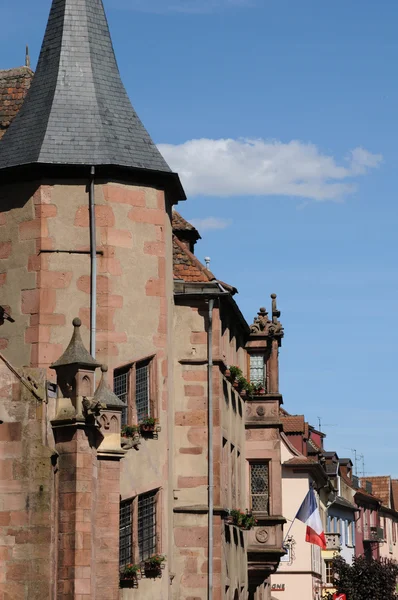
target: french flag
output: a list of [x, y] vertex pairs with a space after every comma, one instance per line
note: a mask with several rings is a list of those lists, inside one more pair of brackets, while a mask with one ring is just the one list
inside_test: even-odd
[[316, 499], [314, 489], [311, 487], [298, 511], [296, 518], [307, 525], [306, 536], [306, 541], [319, 546], [323, 549], [326, 549], [326, 540]]

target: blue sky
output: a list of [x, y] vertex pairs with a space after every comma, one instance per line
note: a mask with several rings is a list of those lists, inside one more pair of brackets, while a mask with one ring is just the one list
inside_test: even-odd
[[[351, 447], [364, 454], [367, 474], [398, 474], [396, 433], [398, 412], [395, 381], [398, 329], [395, 315], [398, 304], [397, 275], [397, 240], [398, 212], [396, 202], [398, 84], [396, 74], [398, 4], [393, 0], [355, 2], [306, 0], [105, 0], [117, 56], [125, 85], [139, 115], [172, 166], [180, 171], [190, 199], [178, 208], [185, 217], [196, 220], [204, 238], [197, 247], [198, 257], [210, 256], [213, 273], [239, 288], [238, 302], [250, 323], [260, 305], [270, 306], [269, 294], [277, 291], [286, 333], [281, 354], [281, 386], [287, 411], [304, 414], [315, 425], [319, 415], [327, 435], [327, 449], [336, 449], [340, 456], [352, 455]], [[30, 44], [33, 66], [36, 62], [50, 6], [50, 0], [22, 1], [2, 6], [3, 22], [7, 23], [0, 40], [0, 69], [23, 63], [25, 42]]]

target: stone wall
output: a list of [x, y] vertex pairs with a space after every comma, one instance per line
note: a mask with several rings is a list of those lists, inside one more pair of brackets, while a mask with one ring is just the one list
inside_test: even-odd
[[[97, 246], [97, 333], [96, 358], [109, 365], [109, 382], [112, 386], [112, 370], [149, 356], [155, 357], [156, 414], [161, 430], [157, 439], [142, 440], [139, 450], [129, 450], [122, 465], [121, 492], [123, 500], [141, 493], [162, 488], [162, 510], [160, 551], [170, 557], [172, 545], [168, 534], [172, 519], [169, 484], [169, 454], [172, 443], [173, 430], [169, 426], [169, 401], [172, 377], [171, 338], [172, 334], [173, 284], [171, 234], [171, 209], [162, 190], [125, 184], [121, 182], [97, 181], [95, 187]], [[29, 365], [46, 369], [48, 379], [55, 381], [55, 373], [48, 368], [62, 353], [70, 336], [72, 318], [79, 316], [83, 323], [81, 331], [85, 345], [89, 348], [90, 292], [88, 181], [58, 181], [0, 187], [0, 198], [3, 211], [0, 215], [0, 284], [2, 288], [2, 303], [13, 316], [15, 323], [3, 325], [0, 347], [16, 366]], [[163, 577], [155, 582], [142, 582], [141, 588], [147, 588], [156, 600], [168, 597], [170, 563], [168, 559]], [[124, 597], [128, 598], [136, 592], [123, 590]]]
[[[208, 440], [207, 425], [208, 411], [207, 388], [207, 303], [186, 305], [181, 303], [176, 308], [174, 329], [177, 333], [175, 344], [175, 397], [174, 508], [175, 578], [173, 584], [173, 599], [178, 600], [205, 600], [207, 596], [208, 548]], [[213, 596], [215, 600], [233, 599], [237, 590], [241, 599], [247, 596], [247, 565], [245, 548], [247, 532], [241, 532], [235, 526], [223, 524], [227, 509], [244, 508], [246, 500], [245, 485], [245, 455], [244, 402], [222, 375], [222, 370], [225, 366], [224, 355], [228, 353], [230, 363], [246, 367], [245, 352], [236, 341], [233, 331], [222, 328], [219, 311], [217, 307], [213, 312], [213, 352], [215, 363], [213, 370], [213, 444], [214, 466], [214, 550], [213, 571], [214, 585]]]
[[[54, 470], [51, 458], [53, 453], [47, 445], [46, 415], [47, 405], [36, 398], [4, 364], [0, 362], [0, 395], [1, 399], [0, 416], [0, 506], [0, 596], [5, 600], [49, 600], [54, 597], [55, 554], [54, 549]], [[25, 375], [33, 378], [39, 385], [39, 394], [44, 392], [44, 371], [31, 369], [25, 371]]]

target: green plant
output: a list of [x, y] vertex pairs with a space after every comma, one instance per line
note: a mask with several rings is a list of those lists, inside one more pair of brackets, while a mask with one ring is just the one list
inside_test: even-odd
[[127, 564], [121, 571], [121, 575], [126, 576], [137, 576], [137, 575], [140, 571], [140, 566], [135, 564]]
[[396, 597], [395, 593], [398, 574], [398, 564], [394, 560], [384, 559], [377, 560], [363, 556], [355, 557], [351, 565], [347, 564], [343, 557], [337, 556], [332, 562], [332, 567], [334, 575], [334, 586], [340, 594], [346, 594], [347, 600], [394, 600]]
[[243, 375], [242, 375], [237, 378], [238, 385], [238, 389], [243, 390], [247, 390], [247, 387], [248, 383], [246, 379]]
[[242, 378], [243, 374], [240, 368], [236, 366], [230, 366], [229, 369], [231, 375], [231, 379], [234, 380], [236, 379], [237, 381], [241, 376]]
[[247, 512], [244, 516], [243, 520], [242, 525], [245, 529], [250, 529], [256, 525], [257, 524], [257, 520], [255, 518], [251, 513]]
[[245, 513], [244, 513], [238, 509], [234, 509], [230, 511], [230, 515], [232, 518], [234, 524], [240, 527], [243, 525], [243, 521], [245, 517]]
[[145, 417], [140, 424], [140, 426], [155, 427], [158, 421], [156, 418], [152, 417]]
[[166, 557], [163, 555], [157, 554], [152, 556], [144, 561], [146, 565], [149, 565], [153, 567], [160, 567], [162, 563], [166, 562]]
[[121, 434], [123, 437], [134, 437], [139, 430], [139, 428], [137, 425], [127, 426], [128, 425], [122, 427]]

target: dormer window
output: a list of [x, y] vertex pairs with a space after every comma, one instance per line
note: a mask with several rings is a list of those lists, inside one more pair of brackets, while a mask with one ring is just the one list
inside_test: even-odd
[[264, 354], [250, 354], [250, 383], [263, 386], [265, 388], [266, 371], [266, 367], [265, 363]]

